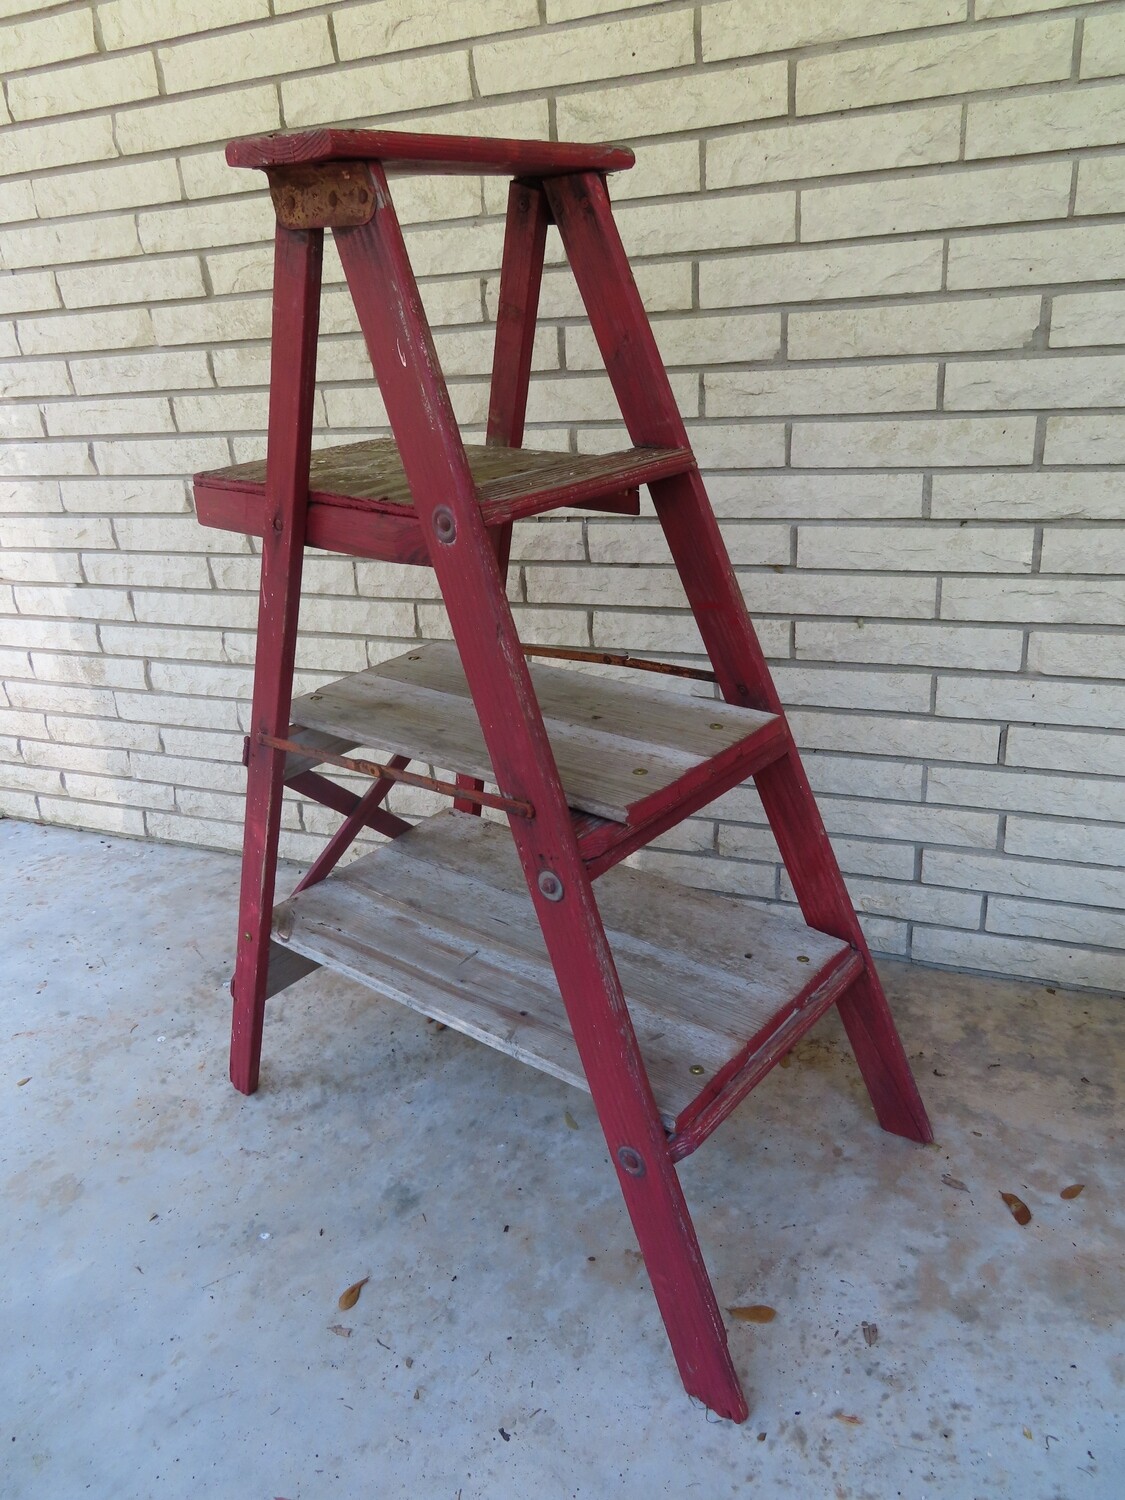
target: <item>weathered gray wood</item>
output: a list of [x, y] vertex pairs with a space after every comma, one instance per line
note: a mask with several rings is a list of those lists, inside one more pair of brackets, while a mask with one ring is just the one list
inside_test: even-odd
[[319, 968], [320, 964], [295, 950], [271, 939], [269, 947], [268, 972], [266, 988], [266, 999], [270, 998]]
[[[619, 822], [627, 822], [630, 806], [674, 782], [692, 768], [772, 723], [771, 715], [674, 692], [659, 692], [590, 673], [531, 663], [530, 672], [570, 806]], [[454, 643], [432, 641], [396, 659], [348, 676], [293, 701], [293, 721], [364, 744], [376, 744], [456, 772], [494, 779], [484, 739]]]
[[[507, 829], [450, 810], [437, 816], [275, 909], [274, 940], [584, 1090], [585, 1077], [526, 885]], [[800, 921], [763, 912], [733, 899], [684, 887], [650, 873], [619, 866], [598, 881], [599, 904], [662, 1119], [669, 1126], [706, 1083], [849, 946], [807, 928]]]

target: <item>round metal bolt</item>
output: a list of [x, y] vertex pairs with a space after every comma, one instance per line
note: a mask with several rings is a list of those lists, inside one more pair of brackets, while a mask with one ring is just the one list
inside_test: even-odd
[[549, 870], [543, 870], [540, 874], [537, 882], [540, 893], [549, 901], [556, 902], [562, 899], [564, 892], [563, 884], [557, 874]]
[[705, 1073], [703, 1065], [696, 1064], [690, 1066], [689, 1071], [692, 1075], [699, 1076]]
[[810, 960], [807, 955], [798, 955], [797, 962], [802, 963], [808, 963]]
[[645, 776], [649, 773], [646, 768], [636, 768], [631, 772], [635, 776]]
[[629, 1146], [621, 1146], [616, 1153], [618, 1162], [622, 1169], [629, 1175], [636, 1177], [642, 1177], [645, 1173], [645, 1165], [638, 1151]]
[[711, 722], [709, 726], [712, 730], [719, 730], [724, 727], [721, 721], [717, 721], [715, 722]]
[[456, 523], [452, 511], [448, 506], [443, 505], [435, 508], [432, 519], [438, 540], [447, 545], [452, 543], [456, 537]]

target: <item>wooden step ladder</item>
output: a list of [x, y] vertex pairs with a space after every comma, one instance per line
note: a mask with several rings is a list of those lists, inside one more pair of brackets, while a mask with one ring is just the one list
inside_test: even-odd
[[[742, 598], [611, 215], [605, 175], [634, 161], [623, 148], [328, 129], [232, 142], [227, 162], [266, 170], [277, 214], [267, 461], [195, 476], [199, 521], [262, 537], [262, 566], [234, 997], [231, 1078], [243, 1093], [257, 1089], [266, 997], [325, 964], [591, 1093], [686, 1390], [718, 1414], [741, 1422], [748, 1411], [674, 1164], [697, 1147], [827, 1008], [837, 1005], [881, 1126], [918, 1142], [932, 1139], [929, 1123]], [[710, 673], [606, 653], [522, 647], [504, 588], [513, 522], [563, 505], [635, 514], [640, 484], [646, 484], [711, 662]], [[426, 171], [510, 176], [486, 444], [462, 443], [388, 188], [388, 173]], [[454, 635], [294, 699], [292, 685], [303, 555], [306, 546], [434, 568]], [[521, 450], [546, 230], [556, 223], [634, 447], [598, 457]], [[804, 918], [773, 915], [619, 864], [627, 856], [746, 778], [753, 777]], [[310, 452], [324, 228], [331, 227], [395, 438]], [[343, 814], [343, 822], [289, 900], [273, 904], [282, 797], [287, 785]], [[534, 661], [533, 656], [575, 658], [694, 676], [717, 684], [723, 703]], [[450, 795], [453, 808], [412, 826], [383, 805], [397, 781]], [[363, 828], [389, 836], [390, 841], [325, 879]], [[328, 764], [372, 777], [362, 797], [317, 770]], [[409, 768], [412, 759], [455, 773], [452, 783]], [[488, 805], [509, 822], [473, 817]]]

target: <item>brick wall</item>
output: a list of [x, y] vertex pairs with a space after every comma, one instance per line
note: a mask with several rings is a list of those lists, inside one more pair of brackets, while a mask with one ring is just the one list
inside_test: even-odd
[[[745, 0], [637, 5], [621, 0], [402, 0], [324, 5], [292, 0], [113, 0], [45, 6], [0, 0], [0, 547], [0, 811], [18, 817], [235, 848], [258, 570], [248, 544], [196, 526], [184, 476], [263, 453], [272, 213], [257, 176], [226, 169], [221, 146], [232, 135], [346, 120], [457, 132], [630, 140], [639, 166], [613, 182], [622, 227], [731, 549], [873, 946], [917, 959], [1107, 988], [1120, 987], [1125, 939], [1124, 622], [1125, 296], [1125, 8], [1054, 0]], [[531, 639], [692, 657], [700, 646], [652, 520], [553, 519], [517, 527], [512, 597]], [[484, 420], [504, 189], [493, 180], [412, 179], [397, 194], [460, 418], [476, 434]], [[426, 572], [318, 555], [310, 564], [299, 661], [303, 688], [400, 651], [404, 642], [445, 628]], [[604, 375], [567, 274], [547, 274], [527, 442], [552, 448], [616, 446]], [[676, 876], [769, 901], [789, 895], [753, 793], [737, 790], [649, 855]], [[383, 413], [331, 252], [316, 422], [334, 442], [382, 432]], [[308, 858], [333, 820], [295, 797], [286, 808], [286, 853]]]

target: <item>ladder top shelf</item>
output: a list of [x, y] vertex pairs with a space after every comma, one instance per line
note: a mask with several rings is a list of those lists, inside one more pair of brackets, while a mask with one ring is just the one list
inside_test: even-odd
[[630, 148], [607, 144], [591, 144], [331, 128], [276, 134], [234, 140], [226, 147], [226, 160], [230, 166], [277, 170], [289, 167], [339, 161], [377, 160], [388, 173], [481, 174], [540, 178], [584, 172], [612, 172], [632, 168], [635, 158]]

